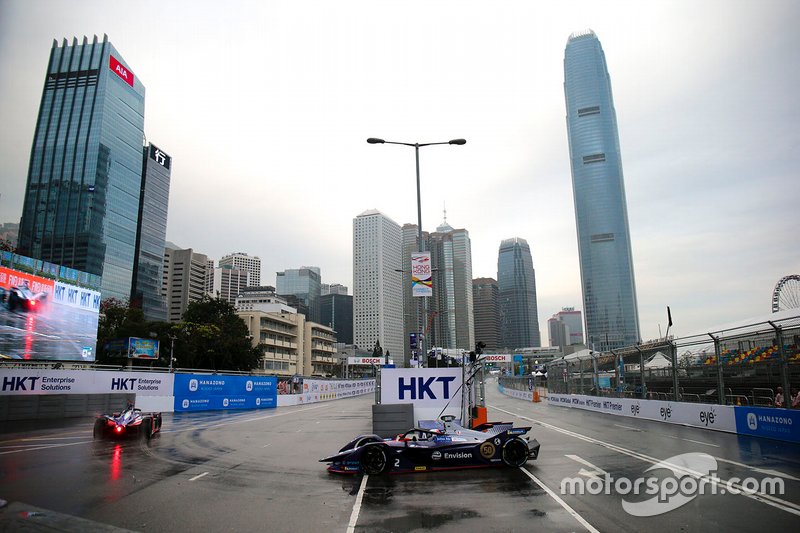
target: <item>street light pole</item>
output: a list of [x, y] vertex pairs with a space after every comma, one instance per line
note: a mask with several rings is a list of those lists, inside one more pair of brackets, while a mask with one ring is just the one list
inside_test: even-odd
[[[415, 151], [416, 169], [417, 202], [418, 220], [418, 251], [423, 253], [424, 249], [421, 212], [421, 190], [420, 179], [419, 148], [426, 146], [447, 144], [452, 145], [462, 145], [466, 144], [466, 139], [454, 139], [446, 142], [426, 143], [408, 143], [388, 141], [378, 138], [368, 138], [366, 143], [373, 144], [395, 144], [414, 147]], [[418, 339], [421, 354], [423, 355], [423, 361], [427, 358], [425, 330], [428, 312], [427, 307], [427, 296], [423, 296], [423, 318], [420, 328], [420, 320], [417, 320], [417, 334], [422, 330], [422, 334], [420, 339]]]

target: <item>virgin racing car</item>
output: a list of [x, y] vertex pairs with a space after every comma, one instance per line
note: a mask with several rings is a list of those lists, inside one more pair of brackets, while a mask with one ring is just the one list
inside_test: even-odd
[[451, 417], [445, 417], [444, 430], [415, 428], [392, 439], [383, 439], [376, 435], [361, 435], [345, 445], [338, 453], [320, 460], [329, 464], [328, 471], [333, 473], [354, 474], [361, 473], [371, 475], [386, 473], [400, 473], [503, 466], [519, 467], [538, 456], [540, 445], [536, 440], [525, 436], [531, 428], [527, 427], [514, 428], [511, 423], [488, 423], [474, 429], [466, 429], [453, 422]]
[[135, 435], [149, 439], [158, 432], [160, 431], [162, 423], [162, 417], [161, 413], [143, 413], [141, 409], [135, 408], [130, 404], [126, 409], [120, 413], [106, 414], [101, 415], [95, 420], [93, 432], [94, 438], [101, 438], [109, 436], [121, 437]]

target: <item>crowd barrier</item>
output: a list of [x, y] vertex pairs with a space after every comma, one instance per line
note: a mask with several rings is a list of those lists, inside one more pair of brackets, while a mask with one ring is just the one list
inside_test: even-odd
[[[22, 405], [19, 400], [28, 397], [47, 398], [48, 405], [53, 404], [47, 411], [69, 413], [65, 416], [95, 416], [96, 404], [82, 402], [88, 406], [85, 412], [77, 412], [75, 406], [82, 403], [73, 401], [78, 395], [93, 397], [101, 395], [135, 394], [135, 403], [141, 410], [167, 412], [179, 411], [253, 409], [274, 408], [281, 405], [296, 405], [337, 399], [375, 392], [375, 380], [343, 380], [337, 381], [304, 379], [302, 394], [279, 395], [276, 376], [139, 372], [127, 371], [30, 369], [0, 369], [0, 405]], [[69, 404], [69, 408], [59, 408], [58, 403]], [[0, 409], [0, 420], [4, 413]]]
[[[795, 410], [678, 402], [621, 398], [609, 398], [581, 395], [570, 395], [549, 392], [546, 399], [547, 405], [565, 408], [574, 408], [611, 415], [643, 419], [745, 435], [769, 438], [800, 443], [800, 410]], [[500, 393], [531, 402], [532, 392], [509, 389], [499, 385]]]

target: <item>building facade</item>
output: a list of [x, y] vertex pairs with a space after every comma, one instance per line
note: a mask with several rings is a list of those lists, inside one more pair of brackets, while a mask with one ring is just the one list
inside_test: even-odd
[[230, 303], [234, 306], [237, 298], [242, 291], [249, 286], [249, 278], [250, 272], [227, 266], [213, 269], [213, 280], [210, 293], [211, 297], [217, 297]]
[[71, 46], [65, 38], [61, 46], [53, 40], [33, 141], [17, 250], [20, 254], [81, 270], [102, 277], [101, 293], [103, 298], [113, 297], [126, 301], [131, 294], [136, 248], [137, 223], [141, 190], [145, 87], [105, 35], [101, 43], [95, 35], [93, 42], [73, 40]]
[[165, 247], [164, 255], [162, 293], [166, 304], [167, 314], [167, 320], [173, 322], [180, 321], [190, 302], [201, 300], [207, 293], [206, 287], [208, 259], [205, 254], [196, 253], [191, 249], [181, 249], [172, 243], [168, 242]]
[[549, 341], [551, 346], [558, 346], [563, 347], [583, 344], [583, 324], [582, 313], [572, 308], [562, 308], [562, 310], [551, 317], [548, 321]]
[[333, 329], [339, 342], [346, 344], [353, 344], [353, 296], [345, 294], [338, 294], [334, 293], [321, 296], [321, 324], [325, 325]]
[[237, 252], [222, 257], [218, 262], [218, 267], [229, 267], [245, 271], [249, 273], [249, 286], [255, 287], [259, 287], [261, 283], [260, 277], [261, 273], [261, 261], [259, 257], [251, 256], [242, 252]]
[[486, 346], [486, 350], [495, 351], [501, 347], [500, 334], [499, 289], [497, 281], [492, 278], [477, 278], [472, 281], [473, 289], [473, 306], [475, 337], [476, 342], [483, 342]]
[[521, 238], [510, 238], [502, 241], [499, 249], [498, 262], [498, 289], [501, 329], [501, 343], [504, 348], [512, 349], [541, 346], [536, 295], [535, 275], [530, 248], [526, 240]]
[[321, 283], [321, 296], [333, 294], [346, 295], [348, 294], [348, 287], [340, 284], [331, 284]]
[[586, 325], [586, 340], [602, 351], [635, 344], [640, 338], [638, 311], [617, 122], [606, 59], [599, 40], [592, 30], [571, 35], [566, 46], [564, 62], [566, 111], [582, 287]]
[[278, 293], [283, 296], [294, 296], [304, 303], [307, 310], [307, 318], [312, 321], [318, 323], [320, 322], [321, 273], [319, 267], [302, 267], [298, 269], [288, 269], [282, 272], [277, 272], [276, 281], [276, 289]]
[[142, 309], [146, 320], [155, 321], [167, 321], [166, 305], [161, 289], [163, 274], [163, 266], [172, 158], [152, 143], [143, 148], [142, 179], [136, 240], [136, 254], [133, 272], [133, 280], [130, 298], [131, 305]]
[[388, 217], [376, 210], [368, 210], [356, 217], [353, 222], [353, 271], [354, 341], [361, 349], [371, 349], [378, 341], [386, 354], [387, 350], [392, 357], [399, 359], [404, 352], [403, 325], [403, 295], [401, 285], [401, 257], [402, 239], [400, 226]]

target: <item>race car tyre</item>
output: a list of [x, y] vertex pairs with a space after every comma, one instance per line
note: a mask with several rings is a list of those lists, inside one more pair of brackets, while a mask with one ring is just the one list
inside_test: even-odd
[[145, 439], [150, 440], [152, 433], [152, 426], [153, 422], [151, 418], [147, 418], [142, 421], [141, 430], [142, 434]]
[[93, 429], [93, 438], [95, 439], [102, 438], [104, 435], [105, 421], [100, 419], [95, 421]]
[[360, 460], [363, 473], [369, 475], [374, 475], [381, 474], [386, 469], [387, 463], [387, 456], [383, 446], [376, 445], [367, 447], [363, 452]]
[[504, 443], [502, 450], [502, 460], [507, 466], [514, 467], [519, 467], [523, 465], [527, 462], [528, 454], [528, 446], [526, 442], [519, 438], [514, 438]]

